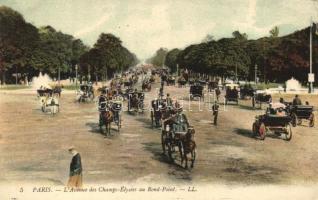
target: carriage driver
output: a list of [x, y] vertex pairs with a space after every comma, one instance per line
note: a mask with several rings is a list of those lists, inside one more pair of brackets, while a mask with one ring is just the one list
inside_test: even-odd
[[168, 107], [172, 107], [173, 103], [172, 98], [171, 99], [169, 92], [168, 94], [167, 92], [166, 101]]
[[98, 99], [98, 108], [100, 112], [103, 111], [105, 111], [108, 105], [107, 91], [106, 90], [102, 90], [101, 94]]

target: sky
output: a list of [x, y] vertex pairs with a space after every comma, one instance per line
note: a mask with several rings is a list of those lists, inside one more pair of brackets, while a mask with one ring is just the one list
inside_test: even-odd
[[38, 27], [48, 25], [50, 25], [56, 29], [65, 33], [71, 34], [76, 37], [82, 39], [85, 44], [92, 46], [102, 32], [107, 33], [111, 33], [121, 38], [124, 46], [137, 55], [138, 58], [145, 59], [154, 54], [157, 49], [164, 47], [169, 49], [178, 48], [184, 48], [191, 44], [200, 43], [207, 34], [213, 35], [215, 39], [219, 39], [223, 37], [231, 37], [232, 32], [236, 30], [248, 34], [248, 39], [255, 39], [269, 35], [269, 30], [275, 26], [280, 27], [280, 35], [284, 35], [309, 26], [311, 17], [318, 23], [318, 0], [161, 0], [157, 1], [149, 0], [0, 0], [0, 5], [6, 5], [21, 13], [27, 21]]

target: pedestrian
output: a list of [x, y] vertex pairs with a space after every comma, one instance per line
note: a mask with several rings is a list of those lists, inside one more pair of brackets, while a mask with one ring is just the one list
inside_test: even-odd
[[70, 187], [81, 188], [82, 186], [82, 170], [81, 157], [79, 153], [78, 153], [74, 147], [70, 147], [69, 149], [69, 153], [71, 153], [73, 157], [72, 158], [70, 165], [70, 169], [69, 178], [67, 186]]
[[214, 125], [216, 126], [217, 125], [217, 121], [218, 115], [219, 105], [217, 101], [215, 101], [212, 107], [213, 114], [214, 118]]
[[219, 101], [219, 99], [221, 92], [218, 86], [215, 91], [216, 95], [217, 101]]

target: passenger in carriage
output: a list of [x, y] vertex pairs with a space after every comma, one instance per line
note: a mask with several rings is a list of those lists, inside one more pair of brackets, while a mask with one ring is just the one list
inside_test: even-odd
[[293, 105], [302, 105], [301, 98], [300, 100], [299, 95], [295, 95], [295, 98], [293, 100]]
[[171, 99], [169, 92], [168, 94], [167, 92], [166, 101], [168, 107], [172, 107], [173, 103], [172, 98]]

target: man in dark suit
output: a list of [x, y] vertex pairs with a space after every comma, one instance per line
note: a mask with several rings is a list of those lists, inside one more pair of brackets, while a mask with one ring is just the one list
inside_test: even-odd
[[76, 151], [74, 147], [70, 147], [69, 150], [69, 151], [73, 156], [70, 165], [70, 169], [69, 178], [67, 186], [70, 187], [81, 188], [82, 186], [82, 169], [81, 158], [80, 154]]
[[216, 127], [217, 123], [218, 113], [219, 109], [219, 105], [217, 101], [215, 101], [212, 107], [212, 109], [214, 118], [213, 122], [214, 120], [214, 124]]

